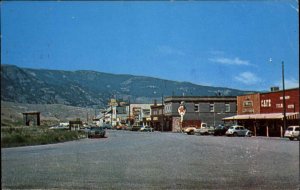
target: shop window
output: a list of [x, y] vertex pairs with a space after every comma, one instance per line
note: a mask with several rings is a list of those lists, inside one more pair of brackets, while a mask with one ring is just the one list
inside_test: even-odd
[[245, 101], [244, 100], [243, 105], [245, 107], [252, 107], [253, 105], [253, 101], [247, 101], [249, 100]]
[[194, 110], [195, 112], [199, 112], [199, 104], [195, 104], [194, 106]]
[[230, 104], [229, 103], [225, 103], [225, 112], [230, 112]]
[[210, 108], [210, 112], [214, 112], [214, 103], [210, 103], [209, 110]]

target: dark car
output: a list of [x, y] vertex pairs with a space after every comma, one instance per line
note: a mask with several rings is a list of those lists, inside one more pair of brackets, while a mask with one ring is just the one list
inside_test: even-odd
[[214, 131], [214, 135], [217, 136], [221, 136], [225, 135], [226, 131], [230, 128], [228, 127], [230, 126], [220, 125], [216, 127]]
[[110, 124], [104, 124], [101, 126], [105, 129], [112, 129], [112, 125]]
[[106, 133], [103, 127], [91, 127], [89, 131], [87, 132], [88, 134], [88, 138], [98, 137], [102, 138], [105, 137], [105, 133]]
[[138, 125], [133, 125], [131, 129], [131, 131], [140, 131], [140, 130], [142, 126]]

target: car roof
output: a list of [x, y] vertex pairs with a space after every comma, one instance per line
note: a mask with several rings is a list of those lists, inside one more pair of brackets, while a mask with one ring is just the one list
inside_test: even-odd
[[289, 129], [290, 127], [293, 128], [299, 128], [299, 126], [288, 126]]

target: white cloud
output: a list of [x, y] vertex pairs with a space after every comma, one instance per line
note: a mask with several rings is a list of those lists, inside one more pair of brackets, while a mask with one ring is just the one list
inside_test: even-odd
[[296, 11], [298, 14], [299, 12], [299, 8], [294, 6], [295, 5], [290, 4], [290, 7]]
[[234, 77], [234, 79], [244, 84], [249, 85], [257, 84], [257, 83], [261, 82], [261, 79], [259, 77], [254, 74], [250, 72], [242, 72], [244, 73], [240, 73], [238, 76]]
[[210, 58], [209, 61], [220, 64], [229, 65], [250, 65], [249, 61], [247, 60], [241, 60], [240, 58], [236, 57], [233, 59], [223, 57], [219, 57], [217, 58]]
[[186, 54], [182, 51], [178, 49], [168, 46], [159, 46], [158, 49], [159, 52], [163, 54], [172, 55], [177, 55], [182, 56]]
[[[285, 89], [295, 88], [299, 87], [299, 81], [294, 78], [288, 78], [290, 79], [285, 79]], [[280, 87], [282, 90], [282, 81], [277, 81], [275, 85]]]

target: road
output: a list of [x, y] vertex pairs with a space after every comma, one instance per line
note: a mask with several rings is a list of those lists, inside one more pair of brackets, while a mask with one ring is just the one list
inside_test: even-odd
[[107, 138], [97, 139], [84, 139], [77, 141], [56, 144], [2, 149], [2, 189], [9, 189], [141, 189], [299, 189], [299, 141], [290, 141], [286, 139], [257, 137], [223, 137], [187, 135], [182, 133], [141, 132], [119, 131], [107, 131]]

